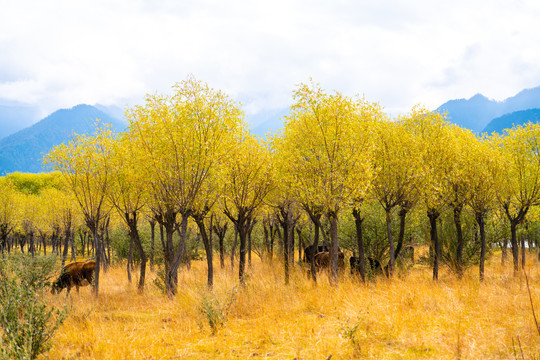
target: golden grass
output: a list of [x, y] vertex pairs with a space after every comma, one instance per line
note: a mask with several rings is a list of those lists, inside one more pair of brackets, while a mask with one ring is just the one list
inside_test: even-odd
[[[66, 303], [71, 307], [70, 316], [56, 334], [53, 347], [44, 357], [50, 359], [229, 359], [233, 358], [288, 359], [343, 359], [367, 358], [372, 359], [540, 359], [540, 337], [535, 326], [524, 278], [514, 278], [510, 267], [502, 269], [497, 256], [487, 265], [485, 283], [478, 282], [477, 268], [470, 269], [461, 281], [444, 271], [438, 282], [432, 282], [430, 268], [418, 266], [390, 281], [382, 279], [364, 285], [344, 273], [337, 287], [330, 286], [325, 275], [315, 287], [298, 269], [294, 271], [289, 286], [284, 285], [281, 265], [276, 261], [273, 266], [256, 261], [250, 269], [246, 287], [238, 289], [224, 325], [213, 335], [205, 316], [198, 310], [204, 297], [226, 302], [237, 285], [237, 270], [221, 269], [216, 263], [214, 288], [211, 294], [205, 288], [206, 275], [205, 262], [195, 262], [190, 271], [182, 270], [179, 275], [179, 295], [171, 302], [153, 286], [151, 273], [144, 295], [137, 294], [135, 283], [128, 285], [124, 267], [113, 268], [101, 276], [100, 299], [94, 300], [90, 287], [82, 288], [80, 294], [50, 296], [50, 301], [59, 307]], [[527, 268], [533, 301], [538, 315], [540, 311], [540, 266], [532, 257]]]

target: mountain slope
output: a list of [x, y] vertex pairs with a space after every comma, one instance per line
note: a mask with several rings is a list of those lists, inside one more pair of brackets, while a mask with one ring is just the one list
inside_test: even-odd
[[484, 128], [482, 132], [485, 132], [490, 134], [494, 132], [502, 133], [504, 129], [508, 129], [513, 127], [515, 125], [521, 125], [525, 124], [529, 122], [536, 123], [540, 123], [540, 109], [529, 109], [525, 110], [513, 112], [494, 119]]
[[514, 96], [506, 99], [500, 102], [488, 99], [482, 95], [478, 94], [468, 99], [451, 100], [440, 106], [436, 111], [443, 113], [447, 112], [449, 121], [463, 127], [470, 129], [475, 132], [481, 132], [488, 124], [492, 120], [501, 116], [518, 111], [536, 108], [540, 108], [540, 87], [529, 89], [525, 89]]
[[78, 105], [70, 109], [59, 110], [31, 126], [0, 140], [0, 175], [17, 171], [22, 172], [40, 172], [45, 170], [42, 164], [42, 158], [54, 146], [69, 141], [74, 134], [94, 134], [96, 118], [102, 123], [107, 123], [112, 125], [114, 131], [118, 132], [125, 130], [126, 124], [104, 113], [93, 106], [85, 105]]

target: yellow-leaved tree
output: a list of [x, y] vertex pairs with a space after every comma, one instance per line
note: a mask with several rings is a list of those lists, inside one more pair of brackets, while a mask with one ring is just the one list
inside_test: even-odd
[[[236, 144], [234, 140], [245, 127], [242, 113], [237, 104], [221, 91], [217, 91], [191, 77], [186, 80], [176, 84], [172, 95], [147, 95], [145, 106], [135, 106], [126, 112], [130, 124], [128, 137], [138, 149], [141, 176], [145, 181], [149, 192], [148, 203], [156, 219], [165, 229], [166, 235], [164, 247], [165, 281], [166, 292], [170, 298], [177, 293], [177, 270], [186, 251], [185, 242], [189, 216], [205, 216], [209, 213], [205, 208], [209, 206], [204, 200], [210, 189], [219, 177], [225, 163], [233, 151]], [[181, 215], [179, 228], [180, 240], [176, 248], [173, 243], [173, 234], [177, 229], [177, 215]], [[209, 276], [212, 277], [212, 265], [209, 261]]]
[[93, 237], [96, 264], [94, 282], [94, 293], [97, 298], [99, 291], [99, 278], [103, 247], [99, 232], [102, 221], [107, 217], [110, 210], [106, 198], [111, 179], [110, 159], [112, 145], [114, 141], [114, 135], [111, 129], [106, 127], [98, 127], [94, 136], [81, 135], [77, 136], [67, 144], [62, 144], [55, 147], [47, 154], [45, 161], [62, 173], [66, 188], [71, 191], [83, 215], [85, 223]]
[[262, 205], [264, 200], [274, 186], [273, 166], [268, 148], [261, 140], [244, 131], [244, 134], [240, 137], [229, 161], [223, 168], [224, 172], [225, 186], [222, 206], [226, 215], [233, 223], [238, 233], [240, 241], [239, 274], [239, 280], [241, 284], [245, 284], [245, 270], [248, 232], [253, 222], [257, 212]]
[[448, 202], [445, 181], [452, 170], [453, 165], [452, 136], [451, 127], [442, 114], [430, 111], [418, 106], [413, 108], [409, 114], [403, 117], [401, 121], [408, 131], [415, 136], [420, 151], [419, 186], [421, 200], [426, 210], [430, 225], [430, 236], [433, 253], [433, 279], [438, 280], [439, 261], [441, 257], [441, 246], [438, 235], [437, 226], [437, 221], [444, 207]]
[[469, 144], [468, 150], [471, 161], [467, 161], [467, 165], [463, 170], [463, 175], [467, 180], [467, 185], [470, 196], [468, 200], [468, 204], [473, 211], [478, 225], [481, 245], [479, 267], [479, 277], [481, 281], [484, 279], [484, 266], [486, 254], [486, 237], [485, 230], [486, 216], [494, 207], [496, 203], [497, 183], [497, 179], [502, 169], [501, 164], [501, 154], [488, 138], [482, 138]]
[[[141, 159], [136, 152], [138, 151], [128, 134], [122, 134], [114, 144], [111, 150], [111, 179], [108, 194], [108, 198], [122, 220], [127, 227], [130, 239], [130, 250], [134, 244], [139, 254], [140, 265], [138, 289], [141, 293], [144, 290], [146, 271], [147, 256], [143, 248], [138, 228], [139, 221], [143, 208], [146, 204], [146, 184], [141, 176], [143, 173], [140, 169]], [[130, 265], [128, 260], [128, 274], [130, 274]]]
[[[377, 128], [377, 144], [374, 150], [374, 165], [376, 169], [372, 184], [372, 192], [385, 211], [386, 215], [386, 226], [389, 245], [389, 261], [388, 274], [391, 278], [394, 271], [395, 260], [402, 249], [405, 225], [405, 216], [416, 201], [418, 188], [418, 181], [420, 174], [420, 163], [418, 143], [412, 134], [406, 130], [405, 126], [400, 122], [381, 121]], [[400, 230], [397, 247], [394, 247], [391, 219], [391, 212], [400, 205]]]
[[501, 172], [498, 177], [497, 196], [498, 201], [510, 223], [511, 231], [511, 240], [514, 271], [514, 275], [518, 275], [519, 267], [519, 247], [517, 239], [517, 227], [522, 224], [531, 207], [540, 204], [540, 124], [528, 124], [506, 130], [503, 136], [495, 136], [493, 140], [502, 155]]
[[311, 84], [300, 84], [294, 92], [290, 115], [285, 118], [285, 126], [278, 142], [282, 158], [280, 161], [285, 170], [280, 171], [282, 179], [290, 184], [297, 197], [305, 208], [316, 209], [311, 215], [325, 214], [330, 224], [330, 269], [332, 283], [338, 282], [338, 213], [355, 199], [363, 198], [372, 177], [370, 128], [363, 112], [369, 104], [363, 99], [355, 100], [340, 93], [328, 94], [321, 89], [319, 85], [312, 82]]

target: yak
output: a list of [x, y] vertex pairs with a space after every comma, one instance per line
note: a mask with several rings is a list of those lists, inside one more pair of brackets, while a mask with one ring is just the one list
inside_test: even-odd
[[[367, 257], [369, 268], [373, 274], [376, 274], [383, 273], [383, 269], [381, 263], [378, 259], [371, 257]], [[350, 265], [351, 274], [358, 273], [360, 272], [360, 261], [359, 257], [353, 256], [349, 259]], [[387, 270], [388, 264], [385, 268], [385, 273], [387, 273]]]
[[[330, 264], [330, 253], [328, 252], [320, 252], [316, 254], [315, 253], [314, 263], [315, 261], [315, 266], [317, 270], [318, 271], [322, 269], [328, 268]], [[339, 250], [338, 253], [338, 268], [342, 269], [345, 265], [344, 257], [344, 253], [343, 252]]]
[[52, 284], [51, 292], [52, 294], [59, 293], [66, 287], [68, 294], [74, 285], [79, 293], [79, 287], [92, 284], [94, 271], [95, 271], [95, 260], [88, 260], [90, 261], [74, 262], [63, 267], [59, 276]]
[[329, 247], [325, 245], [321, 245], [315, 246], [314, 244], [306, 247], [305, 246], [304, 252], [304, 256], [303, 261], [306, 263], [310, 263], [312, 259], [313, 258], [314, 258], [316, 254], [323, 252], [329, 252]]

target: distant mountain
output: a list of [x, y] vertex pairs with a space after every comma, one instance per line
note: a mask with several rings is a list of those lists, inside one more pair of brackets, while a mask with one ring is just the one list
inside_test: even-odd
[[513, 112], [494, 119], [482, 130], [482, 133], [488, 133], [490, 134], [494, 132], [502, 133], [504, 129], [508, 129], [513, 127], [515, 125], [521, 125], [525, 124], [529, 122], [536, 123], [540, 123], [540, 109], [529, 109], [525, 110]]
[[39, 120], [39, 111], [38, 107], [17, 103], [0, 103], [0, 139], [1, 139], [26, 127]]
[[42, 158], [56, 145], [67, 142], [72, 138], [74, 133], [79, 134], [93, 134], [95, 130], [95, 125], [97, 118], [102, 123], [111, 124], [114, 131], [119, 132], [127, 128], [125, 123], [115, 118], [110, 116], [93, 106], [87, 105], [78, 105], [70, 109], [63, 109], [57, 111], [31, 126], [0, 140], [0, 175], [15, 172], [41, 172], [45, 170], [42, 163]]
[[516, 95], [500, 102], [491, 100], [480, 94], [475, 95], [469, 99], [461, 99], [449, 101], [439, 107], [436, 111], [443, 113], [447, 112], [449, 121], [465, 128], [470, 129], [475, 132], [481, 132], [488, 124], [492, 120], [501, 116], [518, 111], [531, 109], [540, 108], [540, 87], [528, 89], [522, 91]]

